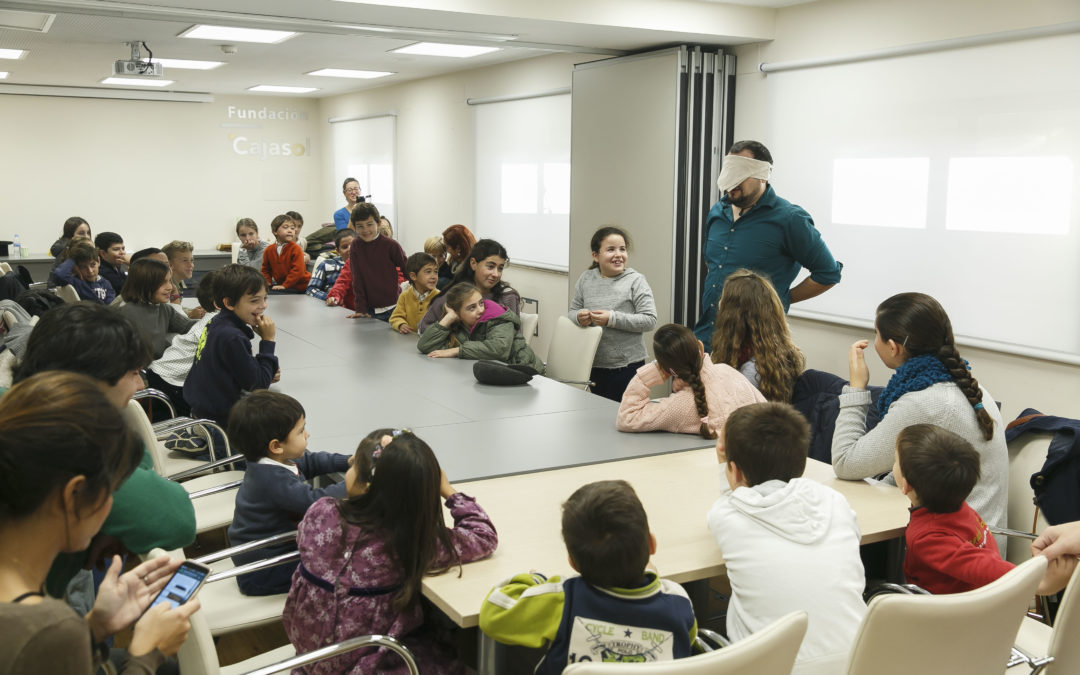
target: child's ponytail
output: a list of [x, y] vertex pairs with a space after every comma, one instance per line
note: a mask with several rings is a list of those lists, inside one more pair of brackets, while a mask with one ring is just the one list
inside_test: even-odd
[[703, 359], [700, 343], [687, 327], [675, 324], [666, 324], [658, 329], [654, 336], [654, 354], [660, 367], [673, 376], [681, 379], [689, 385], [694, 395], [695, 407], [701, 419], [699, 434], [706, 439], [716, 439], [716, 433], [708, 424], [709, 411], [705, 389], [700, 375]]
[[895, 295], [882, 302], [877, 308], [875, 326], [883, 341], [891, 340], [903, 346], [908, 356], [933, 355], [942, 363], [972, 406], [984, 439], [989, 440], [994, 436], [993, 420], [983, 406], [982, 393], [977, 380], [972, 376], [967, 364], [959, 355], [948, 315], [937, 300], [923, 293], [909, 292]]

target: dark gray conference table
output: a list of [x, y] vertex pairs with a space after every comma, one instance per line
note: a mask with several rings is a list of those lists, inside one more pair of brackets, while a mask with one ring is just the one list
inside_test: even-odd
[[297, 398], [305, 407], [310, 449], [352, 453], [362, 436], [379, 427], [410, 427], [431, 446], [452, 481], [474, 480], [675, 452], [712, 445], [697, 436], [661, 432], [628, 434], [615, 431], [616, 403], [542, 376], [518, 387], [495, 387], [477, 383], [472, 374], [473, 361], [430, 358], [416, 351], [416, 336], [396, 334], [383, 322], [372, 319], [347, 319], [348, 310], [328, 307], [307, 295], [271, 296], [267, 311], [278, 327], [276, 350], [282, 369], [281, 381], [274, 388]]

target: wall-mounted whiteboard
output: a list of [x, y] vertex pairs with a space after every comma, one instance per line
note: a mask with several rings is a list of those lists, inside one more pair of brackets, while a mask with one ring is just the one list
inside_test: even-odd
[[[347, 176], [358, 179], [362, 195], [371, 195], [370, 200], [396, 227], [395, 161], [396, 117], [388, 114], [375, 117], [337, 121], [331, 120], [330, 127], [334, 173], [333, 200], [336, 209], [346, 204], [340, 187]], [[395, 232], [395, 238], [400, 238], [399, 233]]]
[[565, 271], [568, 265], [570, 194], [570, 140], [571, 96], [566, 94], [478, 105], [474, 106], [475, 146], [476, 221], [474, 231], [478, 238], [495, 238], [505, 247], [513, 262], [550, 267]]
[[824, 295], [793, 307], [793, 314], [830, 319], [872, 320], [876, 304], [894, 293], [916, 290], [936, 296], [950, 315], [956, 335], [1000, 349], [1072, 361], [1080, 355], [1080, 105], [1080, 35], [1074, 34], [918, 55], [776, 73], [767, 76], [768, 144], [776, 161], [772, 181], [778, 194], [809, 210], [835, 257], [845, 263], [842, 282]]

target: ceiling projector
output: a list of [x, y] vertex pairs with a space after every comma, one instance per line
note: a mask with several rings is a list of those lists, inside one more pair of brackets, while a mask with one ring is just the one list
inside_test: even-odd
[[[130, 47], [131, 55], [129, 60], [118, 59], [113, 64], [113, 76], [131, 77], [138, 78], [159, 79], [164, 76], [164, 68], [161, 63], [153, 61], [153, 55], [149, 48], [143, 40], [124, 43]], [[149, 54], [148, 58], [143, 60], [140, 49], [141, 45]]]

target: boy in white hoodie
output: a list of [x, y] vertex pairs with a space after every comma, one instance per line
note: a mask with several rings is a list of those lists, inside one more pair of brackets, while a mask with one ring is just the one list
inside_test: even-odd
[[761, 403], [741, 407], [730, 416], [717, 443], [718, 459], [727, 461], [726, 476], [732, 491], [721, 497], [711, 508], [706, 521], [723, 554], [732, 590], [726, 621], [727, 635], [733, 642], [748, 636], [789, 612], [803, 610], [809, 615], [809, 626], [798, 655], [798, 661], [847, 654], [866, 610], [863, 600], [864, 572], [859, 551], [860, 534], [855, 514], [841, 494], [819, 483], [800, 477], [804, 473], [809, 443], [809, 425], [789, 404]]

